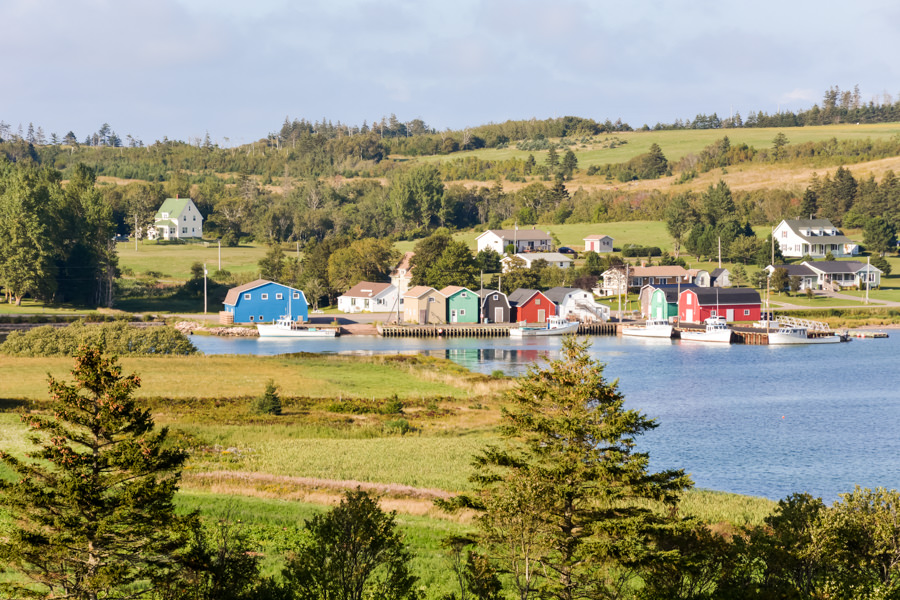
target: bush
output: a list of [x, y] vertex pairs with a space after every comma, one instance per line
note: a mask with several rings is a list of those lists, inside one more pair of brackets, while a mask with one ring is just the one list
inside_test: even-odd
[[634, 246], [630, 245], [622, 248], [622, 257], [641, 257], [662, 256], [662, 250], [657, 247], [652, 247]]
[[398, 419], [385, 422], [383, 426], [385, 433], [403, 435], [410, 432], [412, 429], [409, 423], [406, 419]]
[[105, 352], [121, 356], [126, 355], [190, 355], [199, 352], [185, 335], [169, 326], [158, 327], [136, 328], [122, 321], [104, 324], [88, 325], [82, 320], [63, 328], [58, 328], [48, 325], [35, 328], [25, 332], [12, 332], [0, 346], [0, 353], [13, 356], [43, 357], [48, 356], [73, 356], [82, 345], [103, 348]]
[[275, 382], [270, 379], [267, 384], [263, 395], [257, 399], [256, 408], [257, 413], [261, 414], [282, 415], [282, 406]]

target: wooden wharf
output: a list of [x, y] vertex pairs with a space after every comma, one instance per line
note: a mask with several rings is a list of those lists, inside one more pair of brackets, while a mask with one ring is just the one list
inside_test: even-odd
[[[377, 325], [378, 334], [384, 337], [509, 337], [509, 330], [519, 324], [507, 323], [501, 324], [444, 324], [422, 325]], [[581, 323], [578, 329], [578, 335], [617, 335], [618, 323], [594, 323]]]

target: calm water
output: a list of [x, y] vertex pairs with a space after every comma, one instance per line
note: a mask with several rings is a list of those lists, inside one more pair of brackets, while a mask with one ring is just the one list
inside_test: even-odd
[[[900, 488], [900, 400], [897, 388], [900, 333], [888, 339], [857, 340], [844, 344], [791, 347], [725, 346], [594, 336], [591, 353], [604, 364], [607, 380], [617, 379], [629, 405], [658, 420], [659, 427], [641, 438], [640, 447], [650, 453], [652, 469], [682, 467], [690, 472], [697, 486], [778, 499], [794, 492], [806, 491], [830, 501], [855, 486]], [[238, 339], [195, 336], [192, 341], [205, 353], [274, 354], [297, 351], [367, 353], [419, 352], [447, 358], [476, 371], [489, 373], [499, 368], [508, 374], [521, 374], [532, 364], [559, 355], [560, 338], [503, 339], [386, 339], [364, 336], [349, 336], [332, 340], [284, 340]]]

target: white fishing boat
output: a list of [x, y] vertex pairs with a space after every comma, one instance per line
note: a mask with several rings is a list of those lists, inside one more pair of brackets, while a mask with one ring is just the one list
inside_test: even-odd
[[666, 338], [671, 338], [673, 333], [673, 326], [667, 319], [649, 319], [640, 325], [622, 326], [622, 336], [639, 337]]
[[777, 329], [769, 331], [768, 336], [768, 345], [775, 345], [821, 344], [829, 343], [838, 343], [842, 341], [841, 335], [832, 332], [810, 333], [806, 327], [782, 324]]
[[727, 324], [725, 317], [719, 316], [707, 318], [705, 321], [705, 328], [702, 330], [682, 330], [680, 334], [681, 340], [720, 343], [730, 344], [733, 332]]
[[520, 326], [509, 330], [509, 335], [514, 338], [536, 336], [560, 336], [572, 333], [576, 333], [580, 323], [577, 321], [569, 321], [557, 316], [547, 317], [546, 326], [540, 327], [532, 327], [521, 325]]
[[333, 338], [337, 336], [338, 327], [326, 327], [326, 328], [304, 325], [285, 317], [283, 317], [270, 324], [258, 323], [257, 328], [260, 337], [295, 338]]

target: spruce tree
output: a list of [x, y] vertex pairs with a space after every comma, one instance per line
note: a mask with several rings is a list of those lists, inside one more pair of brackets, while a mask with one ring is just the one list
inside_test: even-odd
[[155, 430], [150, 411], [140, 408], [131, 396], [141, 383], [136, 374], [123, 376], [114, 358], [105, 357], [98, 349], [83, 348], [77, 353], [72, 385], [50, 378], [51, 416], [23, 415], [38, 448], [22, 460], [3, 452], [0, 459], [16, 476], [0, 483], [0, 502], [8, 510], [12, 520], [0, 537], [0, 564], [21, 576], [7, 579], [3, 589], [9, 596], [71, 598], [77, 600], [136, 597], [166, 576], [182, 540], [176, 533], [182, 521], [174, 513], [173, 500], [186, 452], [166, 445], [167, 429]]

